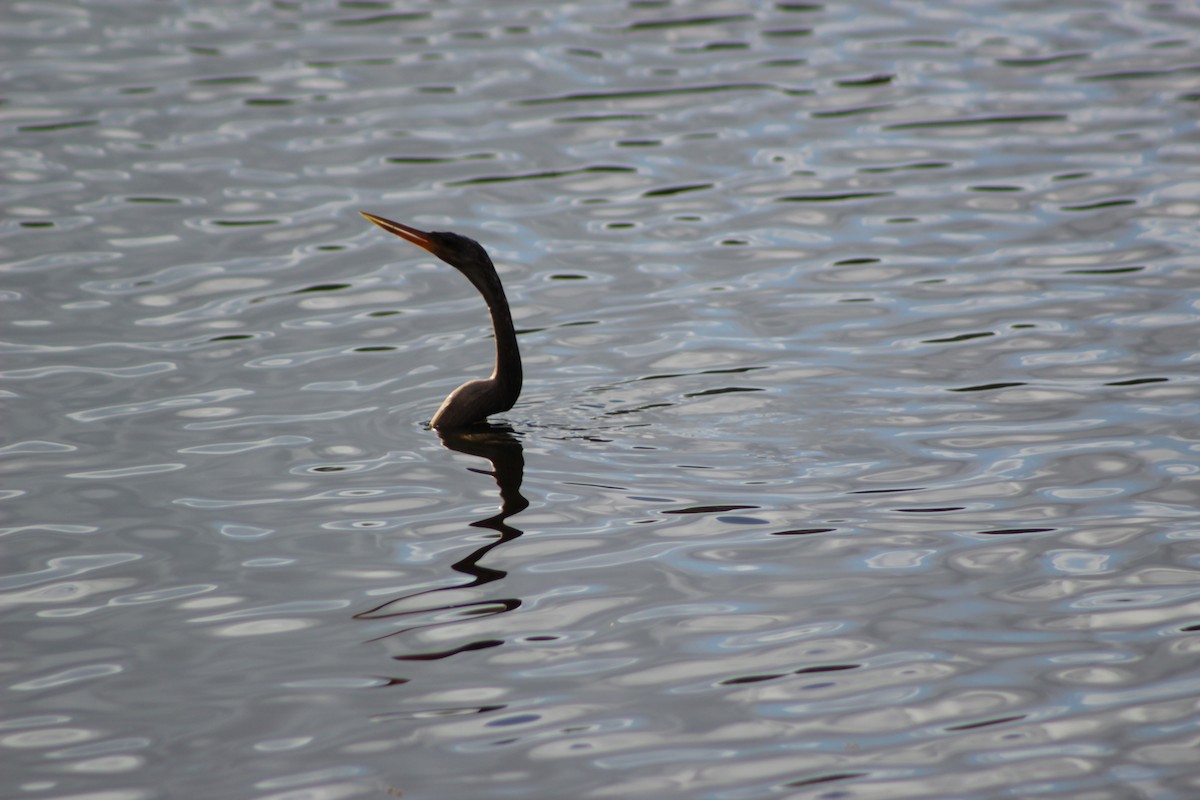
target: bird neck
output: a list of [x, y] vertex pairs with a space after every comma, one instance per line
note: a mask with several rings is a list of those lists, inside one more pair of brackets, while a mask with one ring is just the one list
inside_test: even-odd
[[491, 378], [497, 385], [500, 395], [507, 404], [502, 411], [512, 407], [520, 393], [523, 379], [522, 368], [515, 329], [506, 299], [501, 288], [496, 298], [488, 304], [494, 329], [496, 346], [496, 362]]

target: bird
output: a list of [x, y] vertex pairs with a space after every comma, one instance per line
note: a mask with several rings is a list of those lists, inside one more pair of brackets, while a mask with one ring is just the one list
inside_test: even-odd
[[424, 231], [360, 210], [362, 216], [382, 229], [424, 249], [461, 272], [481, 294], [490, 313], [496, 346], [496, 358], [493, 372], [488, 378], [472, 380], [461, 385], [447, 396], [430, 421], [429, 426], [440, 431], [465, 428], [484, 422], [488, 416], [510, 410], [519, 398], [523, 379], [522, 365], [509, 304], [495, 266], [485, 249], [473, 239], [448, 231]]

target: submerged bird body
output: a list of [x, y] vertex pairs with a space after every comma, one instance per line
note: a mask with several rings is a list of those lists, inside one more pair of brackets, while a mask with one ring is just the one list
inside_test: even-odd
[[489, 256], [479, 243], [467, 237], [451, 232], [426, 232], [364, 212], [360, 212], [365, 218], [382, 228], [426, 250], [460, 271], [482, 295], [490, 313], [496, 340], [496, 360], [494, 370], [488, 378], [469, 381], [455, 389], [444, 401], [430, 422], [431, 427], [439, 429], [461, 428], [483, 421], [487, 416], [511, 409], [520, 395], [522, 383], [522, 367], [509, 305], [496, 270]]

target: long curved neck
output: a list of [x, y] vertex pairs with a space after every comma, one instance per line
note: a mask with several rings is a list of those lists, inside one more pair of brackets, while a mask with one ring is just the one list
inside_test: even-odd
[[499, 400], [505, 404], [501, 410], [508, 410], [516, 401], [521, 391], [523, 379], [522, 367], [515, 330], [508, 303], [503, 290], [497, 281], [496, 291], [485, 293], [484, 298], [490, 312], [494, 330], [496, 346], [496, 360], [491, 379], [496, 384]]

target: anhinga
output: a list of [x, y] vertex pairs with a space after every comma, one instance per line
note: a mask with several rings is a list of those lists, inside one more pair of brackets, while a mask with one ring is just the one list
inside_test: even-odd
[[522, 386], [522, 367], [509, 305], [496, 270], [489, 256], [478, 242], [453, 232], [423, 231], [364, 212], [359, 212], [368, 220], [387, 231], [426, 250], [461, 271], [482, 295], [491, 315], [496, 343], [496, 363], [490, 378], [467, 381], [449, 394], [429, 423], [432, 427], [443, 430], [468, 426], [484, 420], [487, 416], [508, 410], [515, 404]]

